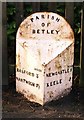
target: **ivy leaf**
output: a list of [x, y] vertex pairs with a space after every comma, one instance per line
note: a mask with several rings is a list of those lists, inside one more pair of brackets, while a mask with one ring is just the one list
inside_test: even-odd
[[16, 13], [16, 9], [15, 8], [11, 6], [12, 7], [7, 8], [7, 14], [10, 15], [14, 15], [12, 14]]
[[7, 30], [7, 35], [13, 34], [15, 31], [15, 29], [11, 29]]
[[81, 31], [81, 28], [79, 28], [78, 33], [78, 35]]

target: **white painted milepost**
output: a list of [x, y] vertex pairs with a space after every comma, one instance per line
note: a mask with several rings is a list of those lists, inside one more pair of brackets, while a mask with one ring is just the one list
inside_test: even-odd
[[63, 96], [68, 94], [71, 90], [72, 86], [73, 64], [74, 60], [74, 36], [73, 31], [70, 26], [63, 17], [55, 13], [49, 12], [39, 12], [31, 15], [24, 20], [20, 25], [17, 32], [16, 39], [16, 91], [22, 93], [28, 100], [39, 103], [39, 104], [43, 105], [48, 102], [54, 99], [57, 99]]

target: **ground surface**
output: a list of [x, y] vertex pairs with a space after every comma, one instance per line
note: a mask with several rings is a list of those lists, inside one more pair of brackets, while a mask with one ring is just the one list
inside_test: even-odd
[[3, 118], [80, 118], [84, 119], [84, 95], [82, 91], [81, 93], [78, 89], [71, 91], [71, 93], [63, 98], [62, 98], [58, 100], [52, 101], [47, 104], [44, 106], [38, 105], [40, 104], [30, 102], [25, 98], [24, 97], [24, 96], [20, 94], [15, 91], [15, 88], [13, 84], [10, 84], [9, 88], [5, 90], [3, 90], [3, 101], [2, 99], [3, 105]]

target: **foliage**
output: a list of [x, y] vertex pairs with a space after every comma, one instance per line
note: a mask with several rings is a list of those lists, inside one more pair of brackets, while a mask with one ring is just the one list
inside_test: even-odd
[[77, 6], [74, 7], [74, 26], [75, 40], [75, 64], [79, 64], [80, 60], [80, 43], [81, 29], [81, 3], [77, 3]]
[[64, 3], [57, 3], [57, 11], [56, 9], [57, 14], [60, 14], [61, 16], [65, 16], [65, 7]]
[[24, 17], [26, 17], [32, 13], [33, 11], [32, 12], [32, 8], [31, 4], [27, 4], [29, 5], [25, 4], [24, 15]]
[[14, 17], [16, 13], [16, 10], [14, 5], [8, 5], [7, 3], [7, 36], [8, 42], [8, 46], [10, 46], [15, 39], [16, 27], [16, 23], [14, 18], [16, 17]]

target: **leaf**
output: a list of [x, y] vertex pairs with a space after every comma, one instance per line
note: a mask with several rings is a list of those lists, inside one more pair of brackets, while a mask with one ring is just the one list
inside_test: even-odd
[[26, 12], [32, 12], [32, 8], [31, 7], [27, 7], [26, 10]]
[[8, 7], [7, 8], [7, 13], [8, 15], [12, 15], [16, 13], [16, 11], [15, 7], [11, 6], [10, 6]]
[[79, 28], [78, 33], [78, 35], [81, 31], [81, 28]]
[[15, 29], [11, 29], [7, 30], [7, 35], [9, 35], [15, 32]]

